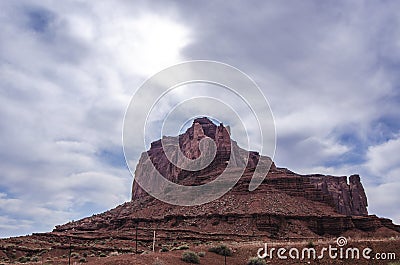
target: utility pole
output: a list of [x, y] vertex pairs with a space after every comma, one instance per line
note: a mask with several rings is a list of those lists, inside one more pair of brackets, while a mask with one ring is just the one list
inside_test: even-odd
[[137, 255], [138, 251], [138, 226], [137, 224], [135, 228], [136, 232], [135, 237], [135, 243], [136, 241], [135, 246], [135, 252]]
[[70, 265], [71, 263], [70, 264], [71, 258], [71, 253], [72, 249], [71, 242], [71, 238], [70, 236], [69, 248], [69, 252], [68, 263]]

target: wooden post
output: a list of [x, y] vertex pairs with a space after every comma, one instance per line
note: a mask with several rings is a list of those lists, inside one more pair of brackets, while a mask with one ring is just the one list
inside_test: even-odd
[[72, 249], [71, 244], [71, 237], [70, 239], [69, 249], [69, 253], [68, 264], [70, 265], [71, 263], [70, 264], [71, 260], [71, 253]]
[[156, 232], [154, 229], [153, 240], [153, 252], [155, 252], [155, 244], [156, 236]]
[[136, 242], [135, 247], [135, 252], [137, 255], [138, 251], [138, 227], [136, 224], [135, 231], [136, 229], [135, 242]]

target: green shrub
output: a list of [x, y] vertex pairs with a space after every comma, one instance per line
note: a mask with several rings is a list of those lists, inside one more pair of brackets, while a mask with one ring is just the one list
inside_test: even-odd
[[315, 246], [314, 242], [310, 241], [309, 241], [306, 246], [308, 248], [315, 248]]
[[266, 261], [263, 259], [261, 259], [257, 257], [253, 257], [249, 259], [247, 263], [247, 265], [266, 265]]
[[200, 261], [199, 257], [195, 252], [191, 251], [186, 251], [182, 254], [182, 258], [181, 258], [184, 262], [198, 264], [200, 263]]
[[26, 263], [30, 261], [30, 258], [28, 257], [23, 256], [21, 257], [17, 260], [21, 263]]
[[182, 245], [175, 248], [177, 250], [185, 250], [189, 249], [189, 245], [185, 244], [186, 245]]
[[168, 252], [169, 250], [170, 249], [166, 246], [162, 246], [162, 249], [161, 247], [160, 252]]
[[211, 252], [224, 256], [232, 256], [232, 250], [230, 248], [225, 245], [218, 245], [220, 246], [212, 247], [209, 249], [209, 252]]

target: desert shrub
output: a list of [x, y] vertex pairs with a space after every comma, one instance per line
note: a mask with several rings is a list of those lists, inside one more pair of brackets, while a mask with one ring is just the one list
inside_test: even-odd
[[199, 256], [194, 252], [192, 251], [186, 251], [182, 254], [182, 258], [181, 259], [186, 262], [189, 263], [199, 264], [200, 262]]
[[83, 258], [80, 258], [79, 262], [84, 263], [88, 262], [87, 261], [86, 258], [82, 257]]
[[261, 259], [257, 257], [253, 257], [249, 259], [247, 263], [247, 265], [266, 265], [266, 261], [263, 259]]
[[309, 241], [306, 246], [308, 248], [314, 248], [315, 246], [314, 242], [313, 241]]
[[189, 249], [189, 245], [185, 244], [180, 246], [179, 246], [174, 249], [178, 250], [185, 250]]
[[209, 251], [210, 252], [211, 252], [224, 256], [232, 256], [232, 250], [228, 247], [225, 245], [218, 245], [220, 246], [215, 246], [210, 248]]
[[21, 257], [17, 260], [21, 263], [26, 263], [30, 261], [30, 258], [28, 257], [23, 256]]
[[99, 256], [100, 257], [106, 257], [108, 256], [104, 253], [100, 253]]
[[205, 252], [198, 252], [198, 256], [200, 257], [204, 257], [205, 256]]
[[161, 247], [160, 252], [168, 252], [169, 250], [170, 249], [166, 246], [162, 246], [162, 249]]

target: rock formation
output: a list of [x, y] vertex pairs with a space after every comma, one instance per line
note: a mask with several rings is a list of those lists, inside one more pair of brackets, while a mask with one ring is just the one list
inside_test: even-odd
[[[150, 149], [147, 153], [143, 153], [135, 170], [135, 178], [132, 189], [132, 200], [146, 196], [146, 192], [139, 186], [136, 180], [149, 181], [154, 174], [156, 169], [164, 178], [176, 183], [190, 175], [191, 171], [181, 169], [175, 165], [179, 163], [185, 165], [185, 161], [180, 160], [177, 152], [182, 152], [186, 159], [194, 159], [201, 158], [200, 143], [205, 138], [211, 139], [215, 142], [216, 148], [216, 153], [214, 158], [207, 168], [196, 173], [196, 175], [200, 176], [217, 168], [225, 168], [229, 159], [232, 167], [244, 167], [248, 164], [248, 168], [253, 168], [258, 164], [259, 155], [255, 152], [248, 152], [240, 148], [235, 141], [231, 140], [229, 132], [229, 126], [227, 129], [222, 123], [218, 126], [213, 123], [207, 118], [196, 118], [192, 126], [183, 134], [178, 137], [166, 137], [152, 143]], [[175, 161], [172, 164], [164, 151], [164, 148], [169, 148]], [[179, 144], [180, 149], [171, 150], [175, 142]], [[211, 154], [203, 154], [204, 160], [211, 156]], [[207, 152], [211, 146], [209, 144], [208, 148], [203, 148]], [[231, 154], [231, 150], [233, 150], [232, 157], [230, 161]], [[161, 191], [163, 187], [159, 187]]]
[[[257, 152], [248, 152], [240, 148], [235, 141], [230, 139], [229, 128], [221, 124], [217, 126], [206, 118], [194, 119], [193, 125], [183, 134], [176, 137], [165, 137], [161, 140], [152, 143], [147, 155], [143, 154], [136, 168], [135, 177], [144, 180], [154, 174], [154, 170], [158, 170], [163, 176], [171, 181], [184, 185], [200, 185], [215, 179], [226, 168], [231, 152], [233, 152], [230, 163], [236, 166], [245, 165], [245, 170], [238, 182], [230, 191], [220, 198], [206, 204], [189, 207], [171, 205], [160, 201], [147, 194], [135, 181], [132, 188], [132, 200], [105, 213], [56, 227], [54, 233], [62, 233], [74, 230], [74, 233], [97, 233], [101, 234], [118, 233], [132, 234], [132, 229], [139, 226], [142, 240], [151, 240], [146, 231], [158, 230], [158, 239], [167, 241], [176, 238], [187, 240], [233, 240], [237, 241], [256, 240], [263, 238], [309, 238], [350, 233], [360, 236], [399, 235], [400, 227], [393, 224], [390, 220], [369, 215], [367, 209], [367, 198], [358, 175], [340, 177], [320, 175], [301, 175], [284, 168], [278, 168], [271, 160], [271, 168], [266, 178], [256, 190], [250, 192], [248, 187], [260, 156]], [[187, 159], [195, 159], [201, 157], [201, 142], [207, 137], [215, 141], [216, 155], [211, 164], [200, 171], [181, 170], [169, 161], [164, 151], [170, 143], [178, 141], [181, 151]], [[177, 158], [176, 150], [171, 154], [178, 160], [184, 158]], [[154, 163], [154, 168], [149, 165]]]
[[[248, 152], [240, 148], [237, 143], [230, 139], [229, 128], [221, 124], [217, 126], [206, 118], [194, 119], [193, 125], [184, 133], [176, 137], [166, 137], [151, 144], [150, 150], [143, 154], [136, 168], [135, 179], [145, 181], [153, 176], [156, 169], [166, 178], [173, 182], [183, 185], [202, 185], [217, 178], [230, 164], [234, 167], [244, 166], [245, 170], [236, 184], [231, 190], [221, 197], [205, 204], [188, 207], [171, 205], [156, 199], [146, 193], [135, 181], [132, 188], [132, 200], [106, 212], [58, 226], [51, 232], [22, 237], [0, 240], [0, 261], [14, 262], [35, 256], [43, 257], [66, 255], [73, 250], [100, 256], [106, 253], [140, 253], [152, 249], [154, 235], [157, 234], [157, 248], [164, 246], [176, 246], [185, 242], [208, 245], [210, 241], [236, 242], [261, 241], [266, 242], [271, 239], [304, 241], [324, 238], [328, 240], [339, 235], [353, 238], [398, 238], [400, 234], [400, 226], [393, 224], [391, 220], [367, 214], [367, 198], [358, 175], [336, 177], [315, 174], [311, 175], [299, 175], [285, 168], [278, 168], [270, 159], [262, 157], [256, 152]], [[215, 156], [207, 167], [197, 171], [183, 170], [171, 163], [164, 151], [169, 149], [173, 150], [170, 154], [174, 163], [181, 162], [186, 166], [189, 160], [195, 159], [201, 163], [208, 159], [204, 154], [215, 152]], [[260, 161], [271, 164], [270, 170], [261, 185], [253, 191], [249, 191], [249, 185], [256, 167]], [[206, 149], [203, 145], [211, 140], [215, 143], [214, 148]], [[99, 264], [97, 258], [93, 256], [94, 264]], [[103, 264], [118, 264], [112, 261]], [[178, 156], [181, 151], [185, 156]]]
[[[319, 175], [314, 175], [302, 176], [294, 173], [286, 169], [278, 169], [272, 162], [270, 172], [263, 184], [285, 192], [292, 196], [303, 196], [308, 199], [325, 203], [334, 207], [338, 213], [346, 215], [368, 215], [367, 208], [367, 199], [358, 175], [350, 176], [349, 181], [347, 177], [338, 177]], [[194, 119], [192, 126], [183, 134], [178, 137], [179, 141], [180, 150], [188, 159], [195, 159], [201, 156], [200, 147], [200, 141], [207, 137], [215, 141], [217, 148], [215, 157], [212, 163], [206, 169], [194, 174], [199, 177], [211, 171], [220, 172], [226, 165], [226, 161], [230, 159], [231, 145], [234, 153], [232, 157], [231, 163], [237, 167], [246, 165], [246, 157], [248, 156], [247, 170], [254, 170], [259, 160], [259, 154], [256, 152], [247, 152], [239, 147], [235, 141], [231, 140], [228, 128], [221, 124], [217, 126], [206, 117]], [[162, 142], [168, 149], [168, 143], [173, 141], [175, 137], [166, 137], [163, 141], [159, 140], [151, 144], [151, 147], [147, 154], [143, 153], [135, 171], [135, 179], [140, 178], [146, 180], [157, 170], [167, 179], [173, 182], [178, 183], [185, 180], [192, 173], [181, 169], [170, 162], [164, 151]], [[132, 190], [132, 201], [148, 195], [134, 180]], [[190, 185], [199, 183], [189, 183], [185, 182]], [[177, 157], [176, 153], [172, 156]], [[150, 166], [152, 163], [154, 167]]]

